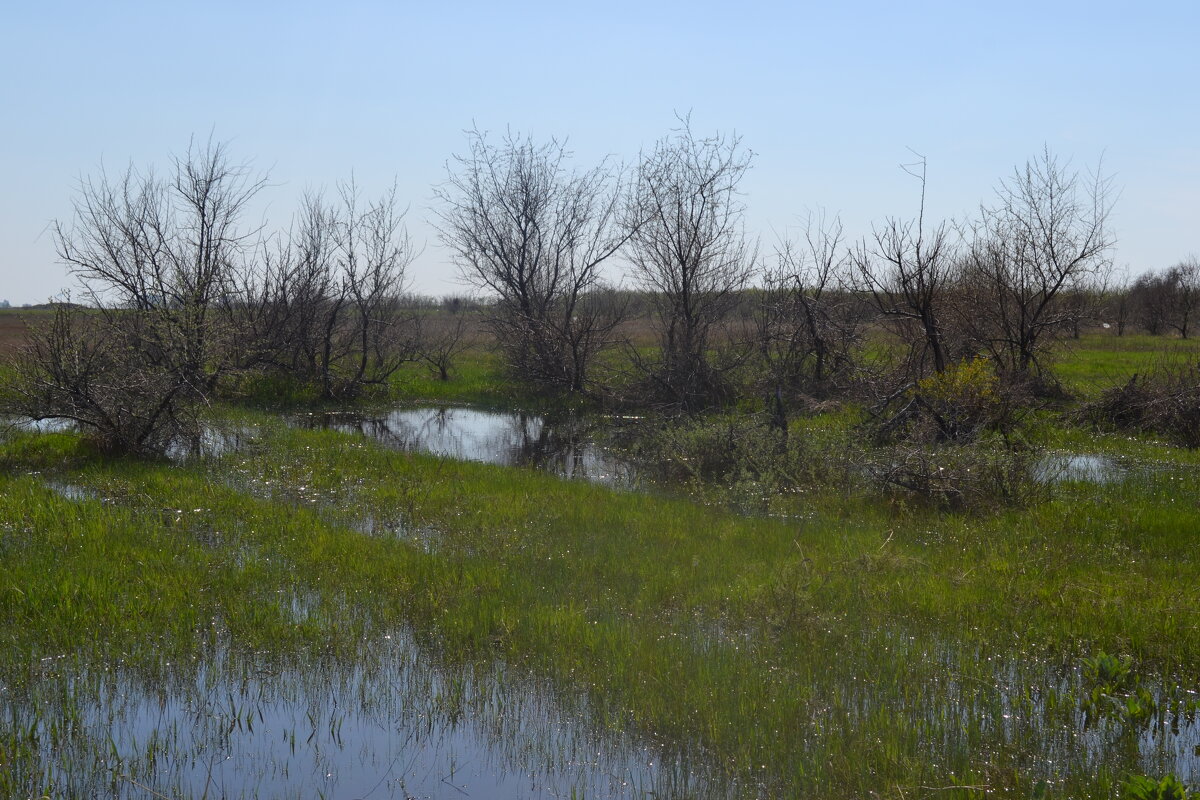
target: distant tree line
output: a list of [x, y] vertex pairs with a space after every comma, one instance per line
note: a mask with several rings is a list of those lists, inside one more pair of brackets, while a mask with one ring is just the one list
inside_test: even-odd
[[1200, 261], [1193, 255], [1165, 270], [1145, 272], [1126, 287], [1118, 287], [1119, 294], [1109, 301], [1115, 308], [1113, 315], [1125, 319], [1131, 318], [1147, 333], [1152, 335], [1177, 334], [1184, 339], [1195, 333], [1197, 318], [1200, 313]]

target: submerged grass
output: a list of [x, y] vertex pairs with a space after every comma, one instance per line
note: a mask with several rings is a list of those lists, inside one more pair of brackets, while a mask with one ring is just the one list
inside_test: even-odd
[[[404, 626], [448, 663], [503, 662], [532, 670], [564, 693], [589, 697], [596, 725], [693, 747], [742, 794], [767, 796], [1027, 797], [1045, 780], [1053, 796], [1110, 797], [1124, 775], [1197, 770], [1178, 742], [1196, 732], [1188, 700], [1200, 668], [1200, 589], [1193, 579], [1200, 487], [1188, 460], [1108, 486], [1069, 481], [1032, 508], [970, 515], [882, 505], [857, 494], [816, 488], [795, 499], [786, 518], [749, 518], [682, 499], [615, 491], [534, 472], [399, 453], [340, 432], [289, 428], [266, 416], [242, 415], [261, 432], [255, 448], [181, 466], [98, 461], [68, 435], [14, 437], [5, 447], [9, 473], [0, 477], [0, 677], [12, 692], [35, 681], [44, 657], [163, 670], [165, 662], [202, 655], [217, 642], [241, 652], [321, 653], [354, 661], [364, 638]], [[1120, 654], [1155, 701], [1147, 715], [1088, 717], [1081, 664], [1098, 653]], [[66, 497], [16, 468], [42, 470], [65, 463], [55, 479], [88, 488], [93, 495]], [[1154, 444], [1093, 436], [1088, 449], [1161, 457]], [[1081, 434], [1045, 428], [1045, 441], [1075, 448]], [[15, 732], [9, 728], [0, 758], [16, 758]], [[34, 749], [25, 760], [53, 758]]]

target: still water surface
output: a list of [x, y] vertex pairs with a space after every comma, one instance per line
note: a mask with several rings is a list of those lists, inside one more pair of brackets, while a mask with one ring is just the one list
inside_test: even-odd
[[636, 483], [636, 474], [631, 464], [597, 443], [596, 434], [605, 420], [578, 416], [549, 417], [517, 411], [493, 411], [468, 408], [445, 407], [441, 408], [404, 408], [376, 414], [348, 413], [312, 414], [294, 417], [298, 424], [362, 434], [390, 448], [507, 466], [530, 467], [547, 471], [565, 478], [585, 480], [620, 487], [633, 487]]
[[[315, 657], [308, 663], [261, 653], [236, 657], [224, 648], [202, 660], [165, 666], [163, 674], [153, 678], [130, 671], [78, 669], [68, 663], [45, 662], [44, 675], [18, 690], [0, 686], [0, 707], [10, 728], [38, 744], [49, 758], [36, 765], [17, 763], [10, 777], [33, 792], [52, 785], [56, 796], [275, 798], [476, 798], [493, 799], [587, 797], [729, 797], [735, 790], [708, 779], [682, 755], [599, 726], [582, 698], [566, 701], [542, 681], [500, 664], [453, 669], [438, 666], [406, 634], [391, 634], [365, 645], [361, 657], [350, 660]], [[298, 615], [310, 613], [305, 601], [285, 598]]]

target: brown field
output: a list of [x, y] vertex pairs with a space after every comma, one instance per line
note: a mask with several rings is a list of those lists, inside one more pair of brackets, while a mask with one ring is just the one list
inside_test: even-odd
[[28, 326], [26, 319], [28, 309], [2, 309], [0, 313], [0, 356], [13, 353], [24, 340]]

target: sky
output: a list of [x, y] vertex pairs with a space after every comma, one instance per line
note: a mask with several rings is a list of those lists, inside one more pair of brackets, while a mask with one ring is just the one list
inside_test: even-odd
[[1100, 166], [1118, 191], [1112, 218], [1115, 264], [1133, 273], [1169, 266], [1200, 249], [1200, 7], [1198, 2], [757, 2], [339, 2], [0, 2], [0, 298], [16, 304], [43, 302], [75, 284], [57, 257], [50, 224], [70, 221], [80, 179], [133, 166], [163, 171], [194, 137], [227, 142], [233, 158], [270, 177], [247, 224], [286, 229], [300, 194], [353, 176], [369, 195], [397, 182], [411, 237], [424, 248], [410, 270], [413, 290], [434, 296], [468, 291], [432, 228], [433, 186], [445, 179], [448, 159], [467, 148], [466, 129], [566, 139], [581, 169], [608, 155], [630, 164], [690, 112], [694, 131], [738, 135], [755, 160], [742, 185], [749, 229], [767, 252], [812, 209], [840, 215], [850, 237], [864, 236], [888, 217], [911, 218], [918, 210], [919, 185], [900, 168], [918, 152], [927, 159], [927, 218], [965, 219], [993, 197], [997, 182], [1046, 147], [1084, 173]]

